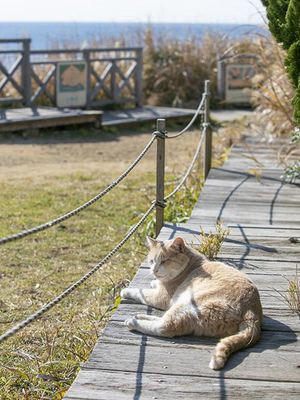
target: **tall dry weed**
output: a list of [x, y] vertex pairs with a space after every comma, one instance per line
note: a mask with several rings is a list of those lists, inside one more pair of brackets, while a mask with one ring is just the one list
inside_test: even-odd
[[217, 86], [217, 59], [218, 55], [223, 53], [228, 41], [222, 39], [220, 34], [214, 33], [206, 34], [201, 41], [195, 37], [191, 37], [189, 40], [181, 41], [162, 37], [158, 40], [154, 39], [153, 31], [150, 27], [145, 33], [144, 42], [144, 93], [148, 103], [154, 105], [190, 106], [194, 108], [203, 90], [203, 84], [206, 79], [210, 79], [213, 97], [213, 101], [215, 101], [216, 90]]
[[253, 129], [260, 135], [273, 136], [277, 137], [283, 135], [290, 134], [295, 126], [293, 119], [292, 99], [294, 95], [294, 90], [288, 78], [284, 64], [285, 52], [282, 48], [272, 37], [267, 38], [260, 38], [256, 44], [256, 53], [258, 57], [259, 68], [259, 72], [254, 78], [254, 88], [252, 99], [255, 110], [255, 114], [251, 121]]

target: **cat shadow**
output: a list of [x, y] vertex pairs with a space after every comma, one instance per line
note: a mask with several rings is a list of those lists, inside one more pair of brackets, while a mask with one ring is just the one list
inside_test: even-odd
[[[260, 341], [251, 347], [239, 351], [231, 355], [228, 361], [223, 369], [215, 372], [219, 380], [219, 399], [224, 400], [228, 399], [226, 383], [226, 372], [230, 371], [241, 365], [246, 358], [251, 354], [255, 353], [260, 354], [267, 350], [276, 350], [296, 341], [297, 343], [297, 335], [289, 326], [277, 320], [267, 316], [264, 316], [262, 328], [262, 335]], [[203, 337], [185, 336], [170, 338], [157, 338], [157, 340], [177, 346], [182, 345], [197, 347], [197, 345], [206, 345], [211, 348], [212, 351], [219, 339], [215, 339]], [[143, 373], [148, 336], [137, 332], [131, 332], [134, 334], [141, 337], [141, 341], [139, 359], [136, 372], [136, 386], [133, 400], [139, 400], [142, 392], [143, 382]], [[151, 309], [149, 306], [147, 313], [151, 315]]]

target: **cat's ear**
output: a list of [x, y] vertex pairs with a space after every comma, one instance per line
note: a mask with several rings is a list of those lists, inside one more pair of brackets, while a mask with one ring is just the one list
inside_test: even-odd
[[146, 238], [146, 244], [148, 248], [150, 248], [156, 245], [157, 243], [157, 241], [155, 239], [148, 236]]
[[171, 247], [175, 248], [177, 251], [184, 252], [185, 248], [186, 248], [186, 244], [185, 240], [181, 237], [176, 237], [173, 241], [171, 245]]

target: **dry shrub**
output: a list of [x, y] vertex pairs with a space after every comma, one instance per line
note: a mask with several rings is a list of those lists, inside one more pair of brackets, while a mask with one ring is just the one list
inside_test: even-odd
[[153, 31], [150, 27], [145, 33], [144, 62], [144, 93], [148, 103], [153, 105], [186, 106], [194, 107], [199, 99], [203, 90], [203, 86], [204, 80], [209, 79], [211, 80], [212, 93], [215, 94], [217, 85], [217, 73], [216, 69], [217, 55], [223, 52], [226, 47], [228, 41], [222, 39], [220, 34], [214, 33], [205, 35], [201, 41], [195, 37], [185, 41], [180, 41], [162, 37], [158, 40], [154, 39]]
[[210, 260], [214, 260], [218, 255], [221, 249], [223, 243], [226, 238], [230, 233], [228, 229], [223, 227], [219, 222], [215, 226], [216, 233], [208, 232], [210, 233], [205, 233], [204, 229], [200, 226], [200, 236], [201, 242], [198, 248], [198, 251], [206, 256]]
[[286, 278], [288, 283], [288, 287], [287, 288], [284, 292], [276, 290], [275, 290], [281, 297], [286, 304], [287, 304], [291, 311], [299, 315], [300, 317], [300, 279], [298, 271], [298, 267], [296, 265], [296, 269], [295, 276], [292, 278]]
[[253, 130], [260, 135], [275, 136], [279, 136], [288, 134], [294, 129], [295, 125], [293, 119], [292, 99], [294, 95], [294, 90], [288, 78], [284, 64], [285, 52], [279, 44], [273, 38], [262, 38], [257, 41], [256, 52], [259, 58], [259, 72], [254, 78], [253, 103], [255, 107], [255, 114], [251, 121]]

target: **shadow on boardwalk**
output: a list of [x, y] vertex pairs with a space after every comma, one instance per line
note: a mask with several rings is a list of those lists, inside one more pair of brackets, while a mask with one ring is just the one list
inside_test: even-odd
[[[285, 324], [275, 319], [265, 316], [264, 319], [262, 336], [259, 342], [255, 345], [232, 354], [224, 368], [221, 370], [216, 372], [215, 380], [217, 380], [219, 384], [219, 399], [223, 400], [227, 399], [226, 386], [226, 381], [227, 373], [241, 364], [250, 356], [255, 353], [259, 354], [269, 350], [275, 350], [280, 349], [284, 351], [285, 346], [298, 341], [297, 340], [297, 335]], [[133, 400], [140, 400], [143, 390], [143, 376], [145, 363], [147, 356], [148, 337], [147, 336], [137, 332], [131, 332], [136, 336], [141, 338], [139, 359], [136, 368], [136, 382], [135, 391], [133, 396]], [[207, 344], [211, 353], [213, 353], [213, 347], [219, 340], [209, 338], [188, 336], [169, 339], [167, 338], [159, 338], [159, 341], [170, 344], [170, 346], [174, 346], [178, 345], [187, 347], [191, 346], [197, 348], [197, 344]], [[197, 363], [202, 363], [201, 359], [194, 357], [195, 369], [195, 374], [197, 374]], [[272, 326], [274, 333], [263, 329], [265, 325]], [[211, 373], [207, 364], [207, 374]], [[151, 308], [148, 307], [148, 314], [151, 314]], [[272, 359], [270, 359], [270, 368], [272, 368]]]

